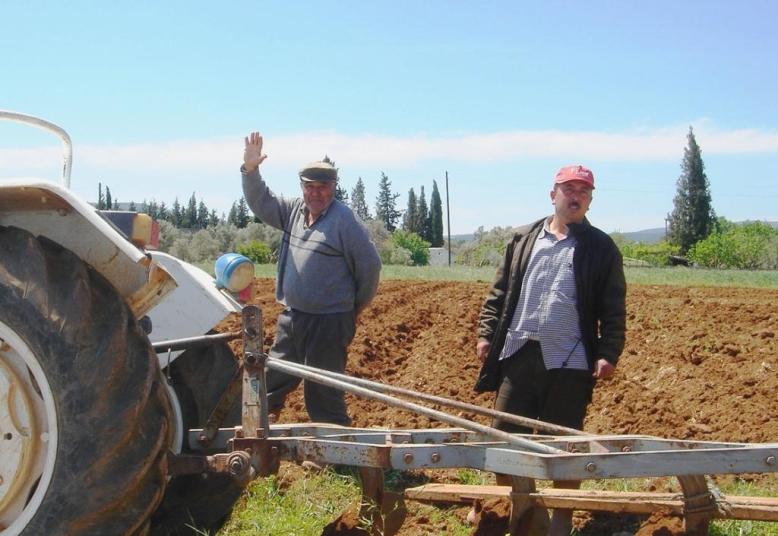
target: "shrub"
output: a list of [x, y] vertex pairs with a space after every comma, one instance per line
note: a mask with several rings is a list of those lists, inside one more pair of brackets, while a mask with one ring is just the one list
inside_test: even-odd
[[633, 259], [645, 262], [652, 266], [668, 266], [670, 255], [677, 255], [679, 251], [677, 246], [672, 245], [665, 241], [653, 244], [638, 242], [620, 242], [619, 247], [622, 254], [625, 259]]
[[397, 230], [392, 235], [392, 243], [398, 248], [407, 250], [410, 254], [410, 264], [418, 266], [429, 265], [429, 251], [430, 243], [423, 240], [417, 233], [401, 230]]
[[283, 232], [266, 224], [262, 223], [251, 222], [243, 229], [236, 230], [235, 243], [236, 248], [243, 244], [251, 243], [255, 241], [262, 242], [268, 245], [271, 250], [277, 255], [280, 249]]
[[483, 227], [479, 227], [474, 234], [473, 240], [464, 244], [457, 248], [456, 263], [459, 264], [478, 267], [487, 266], [497, 266], [501, 261], [504, 255], [507, 243], [512, 239], [516, 229], [509, 227], [496, 227], [488, 231], [484, 231]]
[[159, 249], [160, 251], [170, 253], [173, 245], [176, 241], [182, 238], [185, 233], [166, 220], [159, 221], [160, 228]]
[[263, 242], [257, 241], [253, 241], [242, 245], [237, 248], [237, 253], [245, 256], [255, 263], [260, 264], [266, 264], [275, 262], [273, 252], [269, 246]]
[[722, 228], [726, 230], [714, 233], [693, 245], [690, 249], [688, 255], [692, 261], [702, 266], [713, 268], [763, 269], [778, 269], [778, 230], [764, 222], [748, 222], [743, 224], [732, 224]]

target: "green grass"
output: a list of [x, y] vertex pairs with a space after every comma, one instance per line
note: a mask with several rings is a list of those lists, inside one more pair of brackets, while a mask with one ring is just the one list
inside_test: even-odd
[[[762, 288], [778, 288], [778, 271], [718, 270], [682, 267], [672, 267], [662, 268], [629, 266], [624, 268], [628, 284], [643, 285], [702, 286]], [[384, 280], [420, 280], [467, 281], [492, 283], [495, 273], [495, 267], [439, 266], [414, 266], [384, 265], [380, 276]], [[255, 266], [256, 277], [274, 278], [276, 274], [276, 264], [265, 264]], [[195, 265], [213, 275], [213, 262], [202, 262]]]
[[[361, 490], [356, 471], [345, 468], [336, 471], [331, 468], [324, 471], [301, 474], [287, 487], [281, 486], [277, 477], [260, 478], [251, 483], [225, 526], [218, 532], [217, 536], [319, 536], [325, 527], [346, 510], [357, 512], [361, 496]], [[418, 513], [428, 518], [431, 525], [445, 523], [447, 535], [454, 536], [469, 536], [473, 529], [461, 522], [452, 512], [453, 508], [416, 504]], [[400, 492], [407, 486], [419, 484], [414, 478], [399, 471], [386, 471], [386, 488]], [[369, 530], [371, 521], [362, 518], [360, 527]], [[194, 530], [200, 536], [212, 536], [205, 532]]]
[[[218, 536], [246, 536], [258, 534], [270, 536], [319, 536], [326, 525], [334, 520], [345, 510], [357, 511], [361, 493], [355, 471], [328, 469], [320, 473], [309, 473], [295, 480], [285, 489], [280, 486], [276, 477], [258, 479], [252, 483], [227, 524], [219, 531]], [[653, 479], [637, 479], [588, 480], [582, 484], [583, 489], [622, 491], [648, 491], [654, 486], [657, 491], [673, 490], [680, 493], [677, 482], [674, 478]], [[716, 520], [711, 523], [710, 534], [717, 536], [778, 536], [778, 523], [735, 520]], [[451, 507], [428, 505], [413, 503], [415, 516], [427, 517], [431, 526], [445, 525], [447, 535], [464, 536], [471, 534], [473, 528], [461, 522]], [[768, 478], [759, 485], [739, 479], [728, 479], [719, 486], [724, 495], [759, 496], [774, 496], [777, 478]], [[401, 493], [404, 488], [417, 485], [421, 476], [398, 471], [386, 471], [386, 488]], [[462, 469], [457, 471], [455, 479], [464, 484], [481, 484], [494, 483], [491, 473]], [[539, 487], [547, 487], [551, 482], [539, 481]], [[635, 531], [641, 522], [635, 521]]]
[[[681, 493], [676, 479], [668, 477], [659, 479], [641, 478], [585, 481], [582, 485], [583, 489], [631, 492], [650, 491], [653, 484], [660, 492], [671, 488], [674, 492]], [[708, 534], [718, 536], [778, 536], [778, 523], [746, 520], [713, 520]], [[764, 479], [761, 484], [755, 484], [739, 478], [728, 478], [718, 485], [723, 495], [738, 496], [775, 497], [776, 493], [776, 486], [778, 482], [778, 475], [771, 475]]]
[[[700, 286], [763, 288], [778, 288], [778, 271], [772, 270], [755, 271], [745, 270], [719, 270], [683, 267], [668, 267], [664, 268], [625, 266], [625, 274], [628, 284], [643, 285]], [[380, 277], [385, 280], [419, 280], [468, 281], [492, 283], [496, 269], [490, 266], [484, 267], [472, 267], [456, 265], [450, 266], [416, 266], [384, 265]], [[277, 271], [276, 264], [255, 265], [255, 273], [258, 278], [275, 278]], [[201, 262], [194, 264], [213, 276], [213, 262]]]
[[333, 471], [328, 470], [320, 473], [312, 473], [294, 480], [287, 489], [282, 490], [276, 477], [260, 478], [251, 483], [227, 524], [218, 532], [219, 536], [255, 536], [260, 534], [266, 536], [319, 536], [326, 525], [334, 520], [340, 513], [350, 508], [356, 509], [361, 494], [358, 482], [353, 477], [341, 475]]
[[778, 288], [778, 271], [772, 270], [757, 271], [743, 270], [719, 270], [683, 267], [653, 268], [641, 267], [625, 267], [625, 273], [628, 284], [651, 285], [740, 287], [757, 288]]

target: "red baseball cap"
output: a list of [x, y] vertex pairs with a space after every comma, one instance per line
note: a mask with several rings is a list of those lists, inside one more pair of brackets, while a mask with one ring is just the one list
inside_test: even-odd
[[573, 181], [580, 181], [586, 183], [594, 190], [594, 176], [591, 170], [581, 165], [572, 165], [561, 168], [558, 172], [555, 177], [554, 183], [557, 184]]

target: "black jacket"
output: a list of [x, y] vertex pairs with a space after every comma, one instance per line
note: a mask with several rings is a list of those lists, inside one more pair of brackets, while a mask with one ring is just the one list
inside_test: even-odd
[[[590, 369], [594, 371], [594, 363], [602, 357], [615, 366], [623, 349], [625, 340], [626, 314], [625, 302], [626, 288], [621, 254], [612, 239], [602, 231], [592, 226], [585, 220], [582, 224], [568, 224], [569, 231], [577, 240], [573, 260], [573, 269], [576, 281], [578, 314], [581, 334]], [[490, 341], [490, 349], [475, 386], [477, 392], [496, 391], [499, 386], [499, 358], [519, 297], [524, 276], [534, 243], [542, 230], [546, 217], [531, 224], [520, 228], [507, 246], [504, 258], [498, 269], [493, 286], [483, 305], [480, 315], [478, 333], [479, 339]]]

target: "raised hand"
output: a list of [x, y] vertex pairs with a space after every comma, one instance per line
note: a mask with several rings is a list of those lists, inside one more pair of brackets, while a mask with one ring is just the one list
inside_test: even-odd
[[259, 132], [251, 132], [250, 135], [245, 138], [244, 161], [244, 166], [246, 171], [254, 171], [268, 156], [262, 153], [263, 139]]

